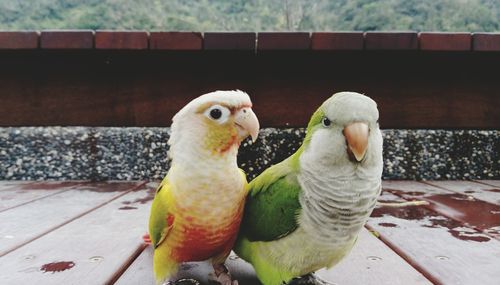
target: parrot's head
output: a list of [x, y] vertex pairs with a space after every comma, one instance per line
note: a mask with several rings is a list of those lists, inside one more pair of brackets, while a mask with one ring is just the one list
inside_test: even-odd
[[335, 94], [324, 102], [313, 115], [307, 127], [307, 134], [304, 142], [305, 152], [312, 161], [318, 162], [322, 165], [337, 165], [342, 166], [351, 165], [352, 169], [363, 168], [374, 168], [381, 173], [382, 169], [382, 145], [383, 141], [378, 122], [379, 114], [376, 103], [370, 98], [364, 95], [353, 92], [340, 92]]
[[258, 136], [259, 128], [259, 122], [255, 114], [252, 110], [252, 103], [247, 93], [237, 90], [235, 91], [216, 91], [201, 96], [191, 101], [184, 107], [173, 117], [171, 129], [171, 135], [169, 140], [170, 150], [169, 154], [173, 160], [179, 154], [209, 155], [216, 156], [236, 155], [238, 147], [241, 141], [250, 135], [254, 142]]

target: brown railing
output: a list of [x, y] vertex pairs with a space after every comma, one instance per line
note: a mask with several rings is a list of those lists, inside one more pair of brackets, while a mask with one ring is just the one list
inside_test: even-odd
[[417, 33], [413, 32], [243, 33], [152, 32], [138, 31], [27, 31], [22, 32], [0, 32], [0, 126], [51, 125], [126, 126], [169, 126], [172, 115], [189, 100], [204, 93], [218, 89], [241, 89], [247, 91], [253, 99], [256, 112], [263, 126], [304, 126], [310, 115], [321, 102], [335, 92], [345, 90], [362, 92], [372, 97], [379, 103], [382, 128], [461, 128], [500, 129], [500, 81], [498, 77], [500, 62], [500, 33]]

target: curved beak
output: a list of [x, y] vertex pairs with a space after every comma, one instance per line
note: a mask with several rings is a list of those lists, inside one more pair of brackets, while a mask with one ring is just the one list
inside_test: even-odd
[[348, 148], [348, 152], [351, 151], [355, 158], [357, 162], [360, 162], [365, 156], [368, 144], [369, 128], [366, 123], [359, 122], [355, 122], [345, 127], [343, 132], [347, 142]]
[[250, 107], [245, 107], [238, 110], [235, 114], [235, 123], [238, 129], [238, 133], [240, 140], [245, 139], [249, 134], [251, 137], [253, 142], [255, 142], [258, 136], [260, 126], [257, 117]]

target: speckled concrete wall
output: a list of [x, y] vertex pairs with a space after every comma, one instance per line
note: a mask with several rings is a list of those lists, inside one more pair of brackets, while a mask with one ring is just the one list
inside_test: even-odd
[[[78, 179], [110, 180], [161, 179], [168, 169], [169, 163], [167, 157], [169, 128], [115, 128], [73, 127], [23, 127], [21, 128], [0, 128], [0, 180], [28, 180], [51, 179], [55, 180]], [[500, 131], [456, 130], [384, 130], [384, 179], [500, 179]], [[250, 146], [246, 140], [241, 146], [238, 160], [240, 165], [249, 175], [250, 179], [269, 166], [286, 158], [298, 148], [304, 135], [304, 129], [282, 129], [266, 128], [261, 131], [258, 141]]]

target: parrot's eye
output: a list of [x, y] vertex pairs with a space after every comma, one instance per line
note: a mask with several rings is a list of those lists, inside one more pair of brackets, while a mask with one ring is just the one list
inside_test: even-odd
[[210, 115], [213, 119], [217, 120], [218, 119], [222, 116], [222, 111], [219, 109], [215, 108], [210, 111]]
[[216, 121], [219, 123], [224, 123], [228, 118], [230, 114], [230, 110], [225, 107], [218, 105], [213, 105], [205, 111], [205, 116], [206, 116], [212, 120]]
[[322, 123], [324, 127], [329, 127], [331, 125], [331, 121], [326, 117], [325, 116], [322, 120]]

